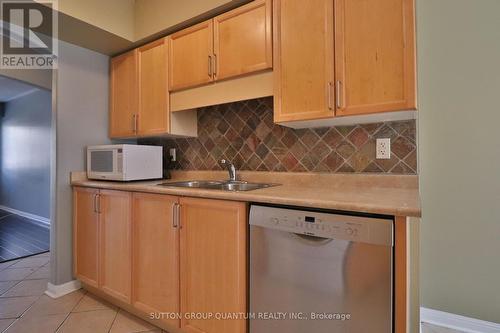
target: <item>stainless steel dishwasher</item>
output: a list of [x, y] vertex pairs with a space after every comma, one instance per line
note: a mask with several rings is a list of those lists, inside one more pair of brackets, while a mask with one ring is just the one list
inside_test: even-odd
[[278, 207], [252, 205], [250, 211], [250, 327], [250, 333], [274, 333], [278, 332], [297, 333], [393, 333], [393, 219], [371, 216], [356, 216]]

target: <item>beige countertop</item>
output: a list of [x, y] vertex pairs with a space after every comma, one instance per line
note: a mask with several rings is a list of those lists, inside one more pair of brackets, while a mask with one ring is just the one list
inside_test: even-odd
[[247, 181], [278, 183], [283, 185], [246, 192], [231, 192], [215, 190], [179, 188], [156, 186], [161, 183], [185, 180], [227, 180], [227, 172], [217, 171], [173, 171], [171, 180], [142, 181], [132, 182], [116, 182], [93, 180], [88, 180], [84, 172], [73, 172], [71, 176], [71, 185], [89, 187], [137, 192], [143, 192], [195, 197], [298, 206], [369, 213], [403, 216], [420, 217], [421, 213], [417, 176], [407, 175], [338, 174], [295, 173], [257, 172], [243, 171], [239, 172], [240, 178]]

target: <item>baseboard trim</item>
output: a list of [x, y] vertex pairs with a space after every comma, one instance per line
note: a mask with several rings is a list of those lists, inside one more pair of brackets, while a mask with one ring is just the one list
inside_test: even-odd
[[0, 210], [4, 210], [10, 213], [14, 214], [33, 220], [42, 224], [42, 225], [47, 227], [50, 226], [50, 219], [44, 217], [29, 213], [25, 212], [12, 208], [1, 205], [0, 206]]
[[500, 333], [500, 324], [476, 319], [454, 314], [432, 309], [421, 307], [420, 314], [421, 322], [457, 330], [468, 333]]
[[76, 280], [73, 280], [66, 283], [59, 285], [55, 285], [51, 283], [48, 283], [47, 288], [45, 292], [45, 294], [52, 298], [58, 298], [77, 290], [81, 289], [81, 285], [80, 281]]

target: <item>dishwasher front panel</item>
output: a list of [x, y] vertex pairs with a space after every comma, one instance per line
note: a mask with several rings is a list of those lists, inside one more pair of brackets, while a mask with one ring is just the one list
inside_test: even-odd
[[[314, 236], [302, 233], [290, 232], [290, 222], [286, 230], [276, 225], [275, 214], [270, 219], [272, 226], [261, 220], [254, 220], [260, 214], [254, 214], [250, 229], [250, 313], [256, 317], [250, 320], [250, 333], [273, 333], [277, 332], [298, 333], [392, 333], [392, 285], [393, 263], [392, 244], [380, 244]], [[389, 225], [392, 233], [392, 221], [384, 221]], [[287, 216], [295, 218], [295, 213]], [[366, 232], [371, 232], [368, 225]], [[323, 222], [328, 219], [324, 215]], [[307, 216], [312, 216], [308, 211]]]

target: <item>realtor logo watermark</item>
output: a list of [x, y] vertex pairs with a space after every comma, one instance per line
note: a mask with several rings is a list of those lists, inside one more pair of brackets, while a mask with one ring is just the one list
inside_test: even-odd
[[31, 0], [0, 0], [1, 35], [0, 56], [0, 68], [5, 69], [52, 69], [56, 68], [57, 52], [58, 48], [57, 41], [57, 34], [58, 30], [57, 19], [57, 0], [46, 0], [35, 2]]

